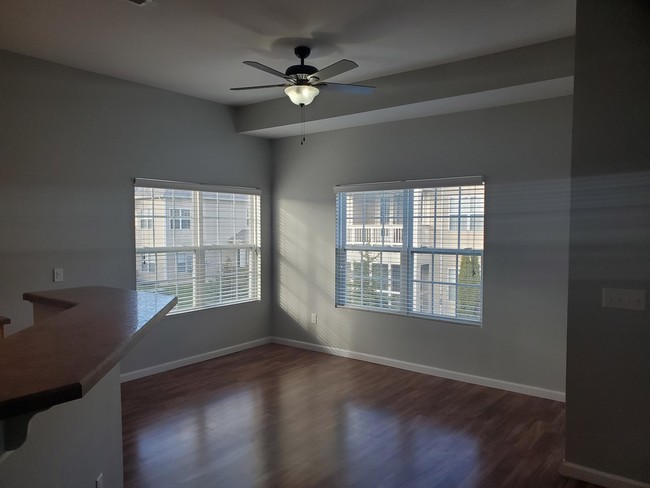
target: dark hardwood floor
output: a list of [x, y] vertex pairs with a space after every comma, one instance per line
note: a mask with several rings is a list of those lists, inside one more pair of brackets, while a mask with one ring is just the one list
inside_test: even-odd
[[556, 473], [563, 456], [565, 410], [561, 403], [353, 360], [272, 344], [126, 383], [122, 387], [125, 488], [210, 487], [413, 487], [440, 488], [539, 487], [586, 488], [595, 486], [562, 477]]

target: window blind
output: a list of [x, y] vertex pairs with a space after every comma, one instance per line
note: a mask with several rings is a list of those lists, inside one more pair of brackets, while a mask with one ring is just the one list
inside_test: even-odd
[[261, 266], [260, 243], [260, 193], [258, 189], [250, 188], [221, 187], [171, 181], [136, 179], [134, 188], [136, 276], [136, 288], [140, 290], [177, 295], [178, 303], [172, 314], [256, 300], [260, 300]]
[[[481, 177], [452, 179], [436, 180], [421, 180], [417, 182], [392, 182], [383, 189], [383, 183], [336, 187], [337, 198], [336, 269], [336, 305], [341, 306], [408, 315], [415, 315], [471, 323], [482, 323], [482, 293], [484, 226], [484, 185]], [[395, 188], [400, 183], [403, 188]]]

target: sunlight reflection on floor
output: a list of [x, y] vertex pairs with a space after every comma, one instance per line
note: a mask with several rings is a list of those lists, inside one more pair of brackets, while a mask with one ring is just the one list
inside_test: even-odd
[[[255, 407], [260, 402], [254, 388], [242, 387], [219, 393], [219, 397], [190, 412], [184, 409], [157, 417], [156, 422], [141, 429], [137, 441], [137, 456], [151, 468], [152, 463], [157, 474], [169, 470], [169, 479], [181, 486], [214, 486], [215, 480], [222, 478], [225, 483], [231, 477], [240, 480], [248, 479], [252, 486], [255, 474], [261, 470], [257, 435], [258, 427], [254, 420], [256, 416]], [[174, 467], [168, 465], [169, 453], [173, 453], [173, 458], [182, 460], [181, 469], [177, 463]], [[248, 459], [247, 463], [241, 464], [241, 458]]]
[[[352, 470], [346, 473], [346, 481], [351, 486], [359, 486], [363, 480], [357, 478], [360, 472], [368, 471], [376, 473], [385, 481], [387, 486], [394, 486], [408, 472], [410, 478], [417, 480], [436, 470], [436, 476], [443, 477], [446, 470], [450, 475], [460, 473], [464, 476], [468, 473], [478, 470], [480, 459], [476, 440], [460, 431], [448, 429], [441, 425], [431, 428], [431, 419], [419, 422], [397, 417], [389, 410], [357, 404], [347, 404], [342, 419], [344, 425], [346, 458]], [[399, 459], [400, 471], [394, 471], [395, 459]], [[367, 463], [362, 469], [358, 468], [361, 461]], [[453, 457], [439, 454], [454, 452]], [[472, 486], [466, 477], [464, 486]], [[450, 486], [455, 486], [450, 479]], [[391, 470], [385, 467], [392, 466]]]

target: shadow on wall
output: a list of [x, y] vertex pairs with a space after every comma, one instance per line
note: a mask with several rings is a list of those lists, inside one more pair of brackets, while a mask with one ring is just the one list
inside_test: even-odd
[[[550, 179], [544, 180], [517, 182], [508, 181], [489, 184], [486, 200], [486, 254], [490, 254], [490, 262], [485, 266], [488, 271], [498, 268], [498, 273], [486, 273], [486, 286], [490, 291], [492, 303], [508, 304], [506, 306], [487, 308], [484, 320], [499, 324], [500, 329], [510, 325], [516, 335], [529, 336], [532, 330], [547, 331], [546, 323], [564, 321], [566, 290], [561, 300], [557, 293], [567, 289], [569, 179]], [[355, 334], [355, 328], [343, 323], [340, 311], [335, 308], [335, 230], [334, 201], [327, 205], [321, 200], [288, 199], [278, 202], [278, 234], [277, 251], [278, 297], [277, 324], [290, 329], [290, 337], [331, 347], [353, 350], [359, 339]], [[533, 324], [524, 329], [517, 327], [523, 312], [538, 309], [539, 313]], [[527, 344], [523, 336], [520, 341], [511, 341], [520, 349]], [[311, 314], [318, 312], [318, 324], [311, 324]], [[534, 354], [540, 354], [539, 344], [531, 344]], [[548, 307], [549, 300], [556, 306]], [[323, 221], [331, 223], [324, 227]]]

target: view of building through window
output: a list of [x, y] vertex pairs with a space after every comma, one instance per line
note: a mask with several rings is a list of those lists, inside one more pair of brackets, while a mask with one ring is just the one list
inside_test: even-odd
[[465, 322], [481, 323], [482, 317], [482, 272], [484, 212], [484, 184], [473, 185], [338, 192], [337, 197], [337, 250], [336, 297], [337, 305], [390, 312], [452, 319]]
[[154, 180], [136, 180], [135, 201], [136, 284], [138, 290], [165, 293], [178, 296], [179, 301], [174, 313], [260, 299], [260, 194], [229, 192], [227, 188], [207, 192], [202, 185], [179, 184]]

